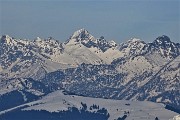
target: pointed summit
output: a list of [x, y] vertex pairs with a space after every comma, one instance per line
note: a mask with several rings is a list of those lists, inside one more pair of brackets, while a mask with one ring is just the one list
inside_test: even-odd
[[124, 43], [120, 44], [119, 49], [121, 51], [127, 56], [132, 56], [140, 54], [142, 50], [146, 44], [143, 40], [135, 38], [131, 38], [131, 39]]
[[77, 39], [78, 41], [81, 40], [88, 40], [86, 39], [91, 40], [95, 40], [95, 39], [86, 29], [82, 28], [82, 29], [75, 31], [71, 37], [69, 38], [72, 39]]
[[64, 43], [67, 44], [71, 44], [82, 43], [86, 43], [90, 41], [95, 41], [96, 40], [86, 29], [82, 28], [83, 29], [80, 29], [74, 32], [70, 38]]
[[176, 44], [175, 43], [171, 41], [169, 37], [165, 35], [163, 35], [158, 37], [153, 41], [153, 45], [158, 48], [166, 49], [170, 48], [174, 49], [172, 48], [176, 47]]
[[154, 44], [158, 46], [161, 45], [165, 46], [171, 44], [172, 43], [169, 37], [165, 35], [164, 35], [157, 37], [153, 42]]
[[37, 37], [33, 40], [36, 42], [42, 41], [43, 40], [39, 37]]
[[150, 52], [157, 52], [161, 54], [163, 56], [167, 58], [172, 59], [179, 55], [180, 54], [179, 51], [178, 44], [175, 43], [171, 41], [169, 37], [165, 35], [164, 35], [157, 37], [152, 43], [148, 43], [146, 46], [147, 51]]
[[114, 40], [110, 40], [112, 41], [109, 41], [109, 45], [114, 47], [118, 45], [117, 44]]
[[8, 43], [12, 42], [12, 38], [11, 37], [7, 35], [3, 35], [0, 40], [2, 42], [0, 43], [5, 43], [10, 44]]

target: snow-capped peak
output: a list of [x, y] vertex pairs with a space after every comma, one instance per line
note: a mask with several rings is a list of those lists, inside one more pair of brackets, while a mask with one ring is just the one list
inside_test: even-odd
[[74, 32], [72, 36], [71, 35], [71, 39], [76, 39], [78, 37], [83, 37], [83, 35], [89, 34], [89, 32], [83, 28], [81, 29], [80, 29]]
[[138, 38], [131, 38], [131, 39], [127, 41], [131, 42], [137, 42], [142, 41]]
[[162, 45], [165, 46], [165, 45], [170, 44], [172, 43], [169, 37], [165, 35], [161, 35], [163, 36], [160, 36], [153, 41], [153, 43], [157, 46], [161, 45], [160, 46]]
[[8, 44], [12, 42], [12, 38], [11, 37], [7, 35], [3, 35], [0, 40], [1, 42], [6, 43]]
[[33, 40], [36, 42], [39, 42], [43, 40], [39, 37], [37, 37]]
[[150, 51], [154, 50], [155, 51], [159, 51], [161, 54], [162, 55], [165, 57], [170, 58], [170, 59], [175, 57], [179, 55], [179, 51], [178, 44], [177, 44], [173, 42], [171, 42], [170, 38], [168, 36], [164, 35], [157, 37], [153, 42], [148, 44], [149, 48]]
[[119, 50], [126, 54], [128, 56], [140, 54], [140, 52], [141, 52], [143, 48], [146, 44], [145, 42], [139, 39], [135, 38], [131, 38], [131, 39], [124, 43], [123, 43], [119, 46]]
[[95, 39], [86, 29], [82, 28], [82, 29], [75, 31], [70, 38], [70, 40], [75, 39], [77, 42], [83, 40], [95, 40]]
[[109, 41], [109, 45], [114, 47], [118, 45], [117, 44], [114, 40], [110, 40], [112, 41]]

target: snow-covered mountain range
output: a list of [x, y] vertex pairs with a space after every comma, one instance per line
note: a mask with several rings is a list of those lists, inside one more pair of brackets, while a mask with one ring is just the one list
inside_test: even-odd
[[[115, 99], [134, 100], [159, 102], [180, 109], [180, 44], [172, 42], [169, 37], [164, 35], [156, 38], [153, 42], [147, 43], [142, 40], [135, 38], [133, 38], [124, 43], [118, 44], [113, 41], [107, 41], [102, 35], [99, 39], [92, 36], [86, 29], [80, 29], [72, 34], [68, 40], [63, 43], [61, 43], [51, 37], [44, 39], [38, 37], [33, 40], [27, 40], [17, 39], [6, 35], [0, 36], [0, 97], [6, 98], [10, 97], [14, 98], [13, 95], [20, 95], [23, 101], [16, 105], [5, 106], [3, 110], [38, 99], [53, 91], [60, 89], [64, 89], [75, 94], [89, 97], [93, 97]], [[32, 99], [23, 100], [27, 96], [33, 96]]]

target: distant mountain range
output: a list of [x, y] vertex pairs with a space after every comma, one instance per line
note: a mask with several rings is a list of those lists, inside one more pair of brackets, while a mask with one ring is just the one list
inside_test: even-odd
[[[108, 41], [102, 36], [98, 38], [93, 37], [86, 29], [80, 29], [72, 34], [68, 40], [62, 43], [50, 37], [46, 39], [37, 38], [33, 40], [25, 40], [13, 38], [7, 35], [0, 36], [0, 102], [7, 104], [0, 105], [0, 109], [4, 111], [4, 110], [29, 102], [39, 99], [51, 92], [61, 89], [72, 93], [78, 95], [97, 98], [109, 98], [107, 99], [150, 101], [161, 103], [163, 103], [176, 109], [180, 109], [180, 44], [172, 42], [169, 37], [164, 35], [156, 38], [152, 43], [147, 43], [139, 39], [133, 38], [124, 43], [119, 44], [112, 41]], [[20, 101], [19, 102], [10, 104], [14, 100]]]

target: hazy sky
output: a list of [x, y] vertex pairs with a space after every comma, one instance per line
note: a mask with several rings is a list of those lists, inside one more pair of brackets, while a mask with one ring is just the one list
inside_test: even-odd
[[176, 42], [180, 41], [180, 0], [110, 0], [108, 1], [100, 0], [48, 0], [0, 0], [0, 35], [7, 34], [13, 37], [18, 38], [24, 38], [33, 39], [38, 36], [44, 38], [46, 38], [50, 36], [61, 41], [65, 41], [75, 31], [81, 28], [87, 29], [93, 36], [97, 37], [104, 36], [108, 40], [114, 40], [120, 43], [134, 37], [139, 38], [147, 42], [153, 41], [157, 37], [164, 34], [169, 36], [172, 41]]

